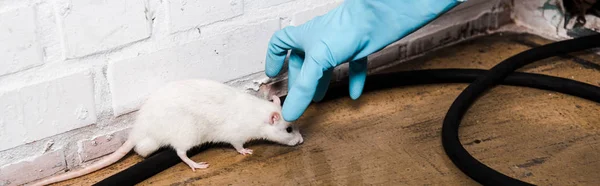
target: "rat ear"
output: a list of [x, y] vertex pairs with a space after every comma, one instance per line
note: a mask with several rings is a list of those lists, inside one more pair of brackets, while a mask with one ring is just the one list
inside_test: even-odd
[[281, 106], [281, 102], [278, 96], [274, 95], [272, 97], [273, 103], [277, 104], [275, 105]]
[[276, 123], [278, 121], [279, 121], [281, 117], [280, 118], [280, 114], [276, 112], [272, 112], [269, 117], [268, 123], [272, 125]]

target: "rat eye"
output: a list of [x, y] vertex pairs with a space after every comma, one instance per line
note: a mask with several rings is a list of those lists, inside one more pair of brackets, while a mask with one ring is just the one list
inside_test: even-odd
[[289, 133], [291, 133], [293, 130], [291, 126], [290, 126], [286, 128], [286, 131]]

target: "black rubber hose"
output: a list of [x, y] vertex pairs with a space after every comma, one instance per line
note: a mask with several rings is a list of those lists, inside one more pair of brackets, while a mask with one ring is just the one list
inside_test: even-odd
[[[427, 84], [454, 83], [471, 83], [477, 78], [487, 73], [487, 70], [473, 69], [434, 69], [430, 70], [421, 70], [369, 75], [365, 85], [364, 92], [380, 90], [405, 86]], [[509, 85], [535, 88], [560, 92], [600, 102], [600, 88], [595, 86], [563, 78], [549, 76], [536, 74], [515, 72], [502, 81], [502, 84]], [[143, 181], [160, 172], [181, 162], [181, 161], [173, 150], [166, 150], [157, 153], [125, 170], [109, 177], [95, 184], [96, 185], [133, 185]], [[347, 96], [348, 92], [347, 78], [339, 82], [333, 83], [322, 101], [330, 100]], [[193, 150], [187, 153], [190, 157], [200, 152], [200, 150]], [[284, 100], [285, 96], [280, 98]]]
[[[467, 151], [461, 144], [459, 138], [459, 128], [461, 120], [467, 110], [480, 95], [485, 91], [502, 82], [508, 76], [516, 70], [528, 64], [550, 57], [592, 48], [600, 46], [600, 34], [599, 34], [561, 41], [527, 50], [509, 58], [493, 67], [490, 71], [479, 77], [464, 90], [455, 100], [448, 111], [444, 119], [442, 129], [442, 142], [445, 152], [456, 166], [467, 175], [476, 181], [484, 185], [531, 185], [531, 184], [509, 177], [485, 165], [470, 155]], [[578, 88], [577, 82], [573, 81], [568, 81], [564, 82], [545, 82], [559, 87], [553, 91], [563, 92], [562, 89]], [[580, 91], [587, 90], [582, 88], [575, 90], [563, 90], [569, 91], [575, 96], [584, 97]], [[592, 93], [589, 98], [597, 102], [600, 98]]]

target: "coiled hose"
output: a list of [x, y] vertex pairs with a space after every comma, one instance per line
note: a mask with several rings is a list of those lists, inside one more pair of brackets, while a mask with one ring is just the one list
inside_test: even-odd
[[[499, 84], [534, 88], [559, 92], [586, 99], [600, 103], [600, 87], [568, 79], [538, 74], [514, 72], [519, 68], [536, 61], [551, 57], [593, 48], [600, 46], [600, 34], [561, 41], [527, 50], [509, 58], [489, 70], [473, 69], [440, 69], [407, 71], [369, 75], [365, 84], [364, 92], [372, 91], [411, 85], [450, 83], [471, 83], [453, 102], [444, 118], [441, 137], [444, 150], [447, 155], [458, 168], [469, 177], [483, 185], [533, 185], [505, 175], [485, 165], [470, 155], [460, 142], [459, 137], [459, 127], [462, 118], [470, 106], [487, 90]], [[175, 165], [181, 161], [173, 150], [164, 150], [123, 171], [109, 177], [94, 185], [134, 185], [166, 169]], [[332, 84], [323, 101], [330, 100], [347, 96], [348, 79], [344, 79], [338, 83]], [[187, 153], [192, 156], [200, 152], [198, 150], [193, 150]], [[285, 99], [284, 95], [281, 99]]]

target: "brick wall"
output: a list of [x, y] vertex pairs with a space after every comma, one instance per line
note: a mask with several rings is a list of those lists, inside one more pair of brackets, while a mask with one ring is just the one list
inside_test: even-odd
[[[298, 25], [337, 6], [343, 0], [240, 0], [218, 1], [156, 0], [53, 0], [0, 0], [0, 118], [0, 185], [13, 185], [25, 183], [80, 166], [113, 151], [124, 142], [136, 110], [149, 93], [169, 81], [187, 78], [208, 78], [218, 80], [254, 93], [266, 79], [263, 70], [267, 42], [274, 32], [288, 25]], [[451, 43], [495, 29], [510, 21], [506, 4], [509, 0], [471, 0], [421, 30], [369, 57], [372, 62], [368, 65], [372, 70], [387, 65], [392, 61], [414, 57], [440, 46]], [[266, 87], [261, 96], [276, 92], [283, 95], [286, 89], [270, 89]], [[343, 65], [336, 72], [336, 77], [347, 74]], [[278, 81], [286, 80], [284, 75]]]

